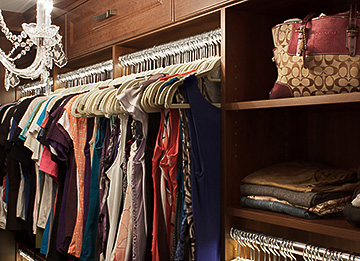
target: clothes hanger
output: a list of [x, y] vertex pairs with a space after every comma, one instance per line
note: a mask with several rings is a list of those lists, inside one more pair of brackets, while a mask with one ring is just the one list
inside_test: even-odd
[[148, 112], [152, 112], [157, 111], [164, 107], [165, 102], [165, 98], [167, 97], [168, 90], [171, 89], [171, 86], [174, 86], [174, 83], [168, 85], [169, 81], [173, 81], [174, 78], [178, 79], [182, 79], [185, 74], [192, 73], [198, 68], [203, 61], [201, 60], [197, 60], [195, 61], [183, 64], [172, 65], [164, 68], [163, 72], [172, 73], [169, 76], [162, 78], [148, 86], [144, 92], [141, 101], [141, 105], [144, 110]]
[[93, 84], [89, 84], [82, 86], [80, 86], [73, 91], [76, 92], [74, 91], [81, 92], [86, 92], [84, 93], [79, 95], [75, 100], [71, 107], [71, 114], [75, 117], [83, 117], [89, 115], [86, 111], [86, 107], [88, 100], [95, 91], [98, 91], [97, 86], [102, 83], [91, 83]]
[[107, 100], [105, 108], [105, 113], [108, 115], [117, 115], [121, 113], [124, 113], [125, 111], [122, 107], [119, 101], [118, 100], [116, 95], [116, 91], [113, 91], [115, 92], [110, 93]]
[[[193, 73], [199, 78], [202, 77], [206, 77], [219, 68], [219, 67], [221, 63], [220, 57], [210, 57], [212, 58], [205, 59], [197, 64], [196, 65], [197, 71]], [[164, 100], [164, 104], [163, 104], [165, 108], [190, 108], [189, 105], [179, 104], [179, 105], [171, 103], [173, 102], [173, 100], [174, 96], [178, 88], [182, 83], [183, 85], [183, 80], [185, 77], [184, 78], [177, 82], [173, 84], [173, 85], [169, 87], [166, 93], [167, 94]], [[220, 107], [220, 103], [215, 103], [214, 106], [219, 107]]]
[[151, 98], [152, 88], [155, 88], [154, 85], [159, 84], [160, 84], [160, 81], [158, 80], [146, 87], [141, 98], [140, 103], [141, 106], [144, 111], [149, 113], [159, 111], [157, 110], [153, 110], [153, 109], [150, 105], [150, 100], [154, 98], [152, 96]]
[[126, 112], [118, 100], [116, 95], [112, 95], [111, 99], [111, 103], [109, 113], [112, 115], [117, 115], [123, 113], [125, 113]]
[[[157, 100], [157, 105], [163, 107], [165, 107], [164, 106], [166, 99], [171, 91], [171, 90], [178, 89], [173, 87], [174, 86], [179, 86], [179, 82], [181, 82], [182, 84], [183, 79], [187, 77], [190, 74], [192, 74], [196, 72], [196, 70], [195, 69], [191, 69], [193, 70], [183, 72], [179, 74], [180, 75], [176, 77], [177, 80], [171, 84], [168, 85], [164, 87], [164, 89], [160, 94]], [[188, 69], [194, 68], [194, 66], [187, 66], [187, 70]], [[174, 79], [175, 78], [171, 79], [174, 80]]]
[[87, 92], [79, 95], [75, 100], [71, 107], [71, 112], [74, 117], [86, 117], [87, 115], [85, 106], [86, 106], [88, 98], [92, 95], [92, 92], [90, 91]]
[[168, 80], [162, 80], [161, 78], [156, 81], [148, 86], [145, 90], [141, 99], [141, 103], [143, 108], [146, 112], [156, 112], [160, 111], [161, 107], [156, 104], [156, 96], [158, 91]]
[[[84, 116], [88, 117], [90, 116], [97, 115], [98, 111], [97, 111], [99, 103], [104, 96], [114, 88], [113, 86], [108, 86], [104, 89], [98, 89], [98, 88], [92, 91], [89, 95], [84, 106]], [[100, 116], [102, 115], [100, 112]]]
[[197, 62], [190, 62], [185, 64], [181, 64], [173, 66], [171, 66], [171, 69], [167, 71], [173, 74], [167, 76], [166, 81], [161, 81], [165, 79], [159, 79], [159, 81], [151, 86], [145, 97], [148, 101], [148, 103], [147, 103], [150, 107], [157, 108], [163, 108], [164, 103], [166, 95], [168, 90], [172, 84], [169, 84], [169, 82], [174, 80], [174, 78], [179, 79], [181, 78], [182, 74], [190, 73], [188, 71], [193, 69], [199, 61], [195, 61]]
[[113, 88], [113, 86], [109, 86], [105, 89], [99, 89], [93, 90], [88, 100], [89, 100], [89, 104], [86, 104], [86, 106], [85, 113], [94, 115], [98, 116], [102, 116], [102, 112], [98, 110], [98, 107], [102, 98], [103, 98], [105, 94]]
[[117, 90], [117, 89], [114, 88], [112, 89], [105, 94], [103, 98], [102, 98], [100, 103], [99, 106], [99, 111], [103, 112], [103, 115], [108, 118], [111, 116], [107, 111], [106, 109], [106, 105], [109, 101], [111, 97], [111, 95], [115, 95], [115, 94]]
[[72, 105], [71, 108], [70, 113], [71, 111], [72, 116], [76, 117], [80, 117], [83, 115], [81, 114], [80, 114], [78, 109], [80, 100], [83, 98], [83, 95], [79, 95], [75, 100]]
[[[220, 67], [221, 63], [221, 57], [217, 56], [216, 56], [209, 60], [209, 64], [205, 66], [201, 66], [201, 67], [196, 75], [199, 79], [200, 78], [210, 75], [213, 72], [219, 67]], [[210, 78], [209, 78], [210, 80], [212, 79]]]
[[162, 98], [165, 94], [166, 96], [166, 91], [169, 87], [169, 86], [173, 84], [174, 81], [178, 81], [181, 76], [181, 74], [180, 74], [176, 73], [178, 74], [174, 74], [174, 76], [170, 78], [161, 84], [162, 85], [158, 87], [155, 92], [155, 96], [153, 102], [154, 102], [154, 106], [159, 107], [163, 107]]

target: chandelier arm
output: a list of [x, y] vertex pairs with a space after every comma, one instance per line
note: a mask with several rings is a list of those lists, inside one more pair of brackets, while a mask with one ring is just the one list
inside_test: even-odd
[[[49, 71], [52, 67], [54, 62], [58, 67], [62, 67], [66, 65], [67, 61], [61, 41], [61, 37], [59, 33], [59, 26], [53, 25], [51, 23], [51, 13], [53, 6], [53, 0], [37, 0], [37, 6], [36, 23], [23, 23], [22, 25], [23, 31], [18, 35], [13, 34], [6, 25], [0, 9], [0, 29], [7, 39], [12, 43], [13, 47], [7, 55], [0, 47], [0, 62], [5, 66], [5, 75], [4, 86], [7, 91], [10, 87], [14, 87], [18, 85], [20, 81], [19, 77], [27, 79], [34, 79], [40, 76], [42, 81], [44, 82], [48, 81]], [[26, 68], [19, 69], [14, 62], [27, 54], [34, 45], [36, 46], [36, 55], [31, 65]], [[18, 49], [19, 47], [24, 49], [20, 50]], [[14, 53], [17, 49], [18, 53]]]
[[24, 69], [18, 69], [13, 63], [9, 61], [4, 53], [0, 51], [0, 61], [8, 71], [12, 73], [17, 75], [22, 78], [31, 79], [38, 78], [44, 70], [45, 66], [44, 52], [45, 52], [44, 48], [37, 48], [36, 56], [32, 64], [28, 67]]

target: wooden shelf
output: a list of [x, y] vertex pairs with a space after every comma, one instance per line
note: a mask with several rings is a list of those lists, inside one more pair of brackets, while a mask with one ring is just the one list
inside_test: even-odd
[[225, 214], [237, 217], [266, 223], [301, 230], [320, 234], [328, 236], [352, 240], [358, 240], [360, 237], [360, 229], [357, 228], [348, 223], [344, 218], [331, 218], [325, 219], [310, 220], [299, 218], [284, 214], [261, 210], [247, 208], [237, 207], [228, 207]]
[[286, 107], [309, 106], [324, 105], [343, 104], [356, 103], [360, 102], [360, 93], [347, 93], [345, 94], [334, 94], [315, 96], [304, 97], [292, 98], [288, 98], [268, 100], [247, 101], [241, 102], [237, 102], [227, 103], [223, 106], [225, 110], [229, 111], [236, 110], [251, 110], [256, 109], [277, 108]]

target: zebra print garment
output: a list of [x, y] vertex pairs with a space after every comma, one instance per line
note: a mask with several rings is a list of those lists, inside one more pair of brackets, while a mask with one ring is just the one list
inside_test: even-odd
[[[185, 260], [195, 260], [195, 238], [193, 218], [193, 214], [191, 194], [190, 164], [190, 154], [191, 150], [190, 145], [190, 140], [187, 117], [184, 109], [180, 109], [179, 112], [180, 112], [181, 126], [183, 135], [182, 146], [182, 166], [183, 170], [184, 190], [185, 194], [184, 213], [184, 217], [182, 221], [180, 236], [176, 252], [175, 259], [176, 261]], [[184, 103], [185, 100], [183, 94], [178, 91], [176, 97], [178, 103]], [[186, 237], [190, 238], [189, 239], [189, 246], [185, 246], [186, 242]], [[191, 253], [185, 253], [185, 249], [190, 248], [189, 251]], [[186, 254], [190, 257], [185, 257]]]

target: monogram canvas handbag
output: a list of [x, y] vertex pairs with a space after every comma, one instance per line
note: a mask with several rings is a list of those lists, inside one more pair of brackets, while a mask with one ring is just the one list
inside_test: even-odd
[[269, 95], [271, 99], [278, 98], [308, 96], [327, 94], [348, 93], [360, 91], [360, 74], [359, 70], [360, 60], [360, 46], [359, 33], [360, 15], [357, 11], [356, 5], [352, 5], [349, 12], [332, 15], [322, 15], [315, 17], [315, 14], [310, 14], [302, 20], [298, 19], [289, 20], [277, 25], [272, 28], [273, 41], [275, 46], [273, 50], [274, 60], [277, 66], [278, 76], [276, 81]]

